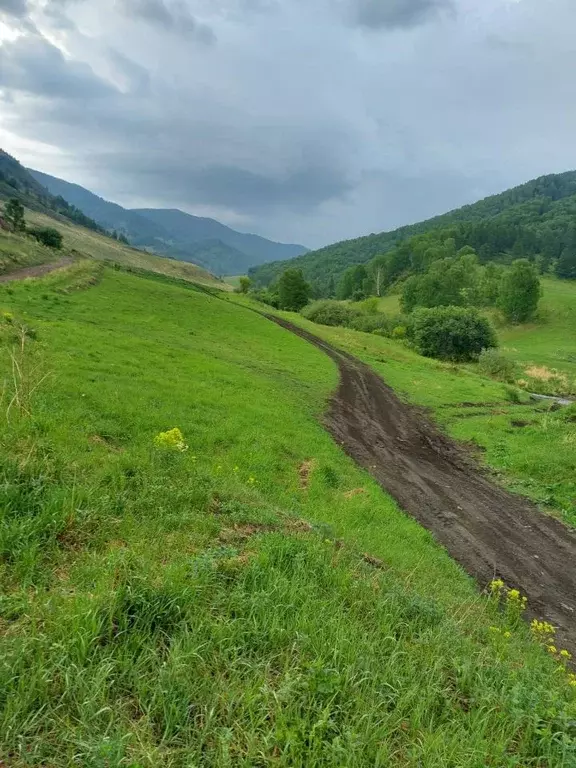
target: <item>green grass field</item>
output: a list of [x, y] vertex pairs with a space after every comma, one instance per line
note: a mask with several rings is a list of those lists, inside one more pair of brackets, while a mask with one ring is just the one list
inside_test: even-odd
[[538, 323], [500, 329], [499, 334], [502, 351], [525, 366], [536, 365], [558, 370], [568, 375], [571, 380], [576, 382], [576, 281], [567, 281], [542, 279], [543, 295], [540, 304], [540, 319]]
[[[435, 542], [341, 452], [318, 422], [338, 378], [334, 365], [320, 351], [240, 305], [161, 278], [135, 276], [86, 262], [45, 278], [0, 287], [1, 336], [4, 388], [0, 435], [1, 450], [0, 759], [8, 766], [206, 767], [211, 766], [413, 766], [465, 768], [574, 765], [576, 760], [576, 692], [565, 670], [533, 640], [511, 601], [503, 612], [478, 590]], [[403, 389], [426, 370], [400, 348], [367, 346], [384, 340], [353, 334], [345, 343], [373, 359]], [[444, 372], [460, 388], [452, 395], [438, 387], [431, 391], [429, 404], [456, 402], [483, 385], [457, 373]], [[188, 450], [156, 447], [155, 436], [176, 426], [182, 431]], [[501, 386], [485, 382], [485, 400], [501, 396]]]
[[160, 257], [144, 251], [135, 249], [95, 232], [62, 220], [56, 220], [43, 214], [27, 210], [26, 215], [27, 225], [35, 227], [55, 227], [64, 235], [63, 251], [59, 252], [40, 245], [32, 238], [8, 233], [0, 229], [0, 272], [7, 272], [23, 267], [57, 260], [63, 256], [72, 255], [116, 263], [129, 268], [150, 271], [193, 282], [222, 290], [231, 290], [230, 286], [196, 265]]

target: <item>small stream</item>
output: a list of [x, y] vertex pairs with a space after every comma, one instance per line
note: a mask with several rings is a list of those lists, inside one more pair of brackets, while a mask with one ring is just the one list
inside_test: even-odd
[[576, 400], [568, 398], [555, 396], [550, 396], [532, 393], [530, 393], [530, 398], [533, 400], [538, 400], [551, 401], [556, 403], [562, 406], [568, 406], [576, 402]]

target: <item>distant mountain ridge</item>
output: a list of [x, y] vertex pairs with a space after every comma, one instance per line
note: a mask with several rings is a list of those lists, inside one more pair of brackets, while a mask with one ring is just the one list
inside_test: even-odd
[[54, 195], [58, 195], [79, 208], [106, 229], [124, 234], [134, 246], [145, 248], [169, 257], [198, 264], [219, 275], [243, 274], [250, 268], [275, 260], [289, 260], [308, 252], [302, 245], [277, 243], [257, 235], [239, 232], [213, 219], [194, 216], [175, 209], [126, 209], [119, 205], [103, 199], [83, 187], [29, 168], [30, 175]]

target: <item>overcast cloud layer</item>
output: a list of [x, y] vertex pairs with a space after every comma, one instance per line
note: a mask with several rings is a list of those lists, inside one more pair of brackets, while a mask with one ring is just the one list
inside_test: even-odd
[[0, 0], [0, 145], [28, 165], [78, 183], [126, 206], [177, 207], [274, 238], [314, 246], [419, 220], [540, 175], [576, 168], [576, 35], [576, 2], [569, 0], [238, 0]]

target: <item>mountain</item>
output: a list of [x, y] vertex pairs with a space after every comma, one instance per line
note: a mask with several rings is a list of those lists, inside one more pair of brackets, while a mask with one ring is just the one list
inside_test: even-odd
[[219, 275], [244, 273], [251, 267], [279, 259], [290, 259], [307, 252], [306, 248], [300, 245], [284, 244], [271, 241], [256, 235], [239, 232], [213, 219], [194, 216], [175, 209], [127, 209], [101, 198], [82, 187], [31, 169], [30, 174], [53, 194], [61, 196], [82, 210], [109, 231], [115, 230], [126, 235], [133, 245], [149, 249], [159, 254], [185, 261], [196, 263]]
[[547, 263], [559, 258], [568, 242], [576, 241], [576, 170], [563, 173], [543, 176], [504, 192], [422, 222], [402, 227], [395, 230], [344, 241], [302, 255], [293, 260], [276, 262], [251, 269], [250, 274], [258, 285], [269, 285], [288, 267], [302, 269], [306, 277], [314, 283], [319, 293], [325, 292], [328, 286], [338, 281], [346, 270], [355, 265], [368, 263], [376, 257], [390, 252], [412, 237], [436, 231], [445, 231], [445, 237], [454, 237], [459, 247], [466, 245], [473, 247], [484, 261], [506, 259], [511, 255], [519, 256], [540, 257]]
[[81, 210], [60, 196], [58, 192], [51, 193], [48, 189], [11, 155], [0, 149], [0, 200], [15, 198], [21, 201], [23, 205], [33, 210], [45, 213], [55, 218], [61, 218], [81, 225], [95, 231], [104, 232], [104, 228], [98, 224]]
[[140, 240], [144, 242], [151, 242], [155, 239], [166, 240], [171, 239], [169, 233], [146, 218], [117, 204], [107, 201], [80, 186], [34, 170], [29, 169], [30, 175], [54, 195], [59, 195], [80, 209], [107, 230], [122, 232], [132, 240]]

